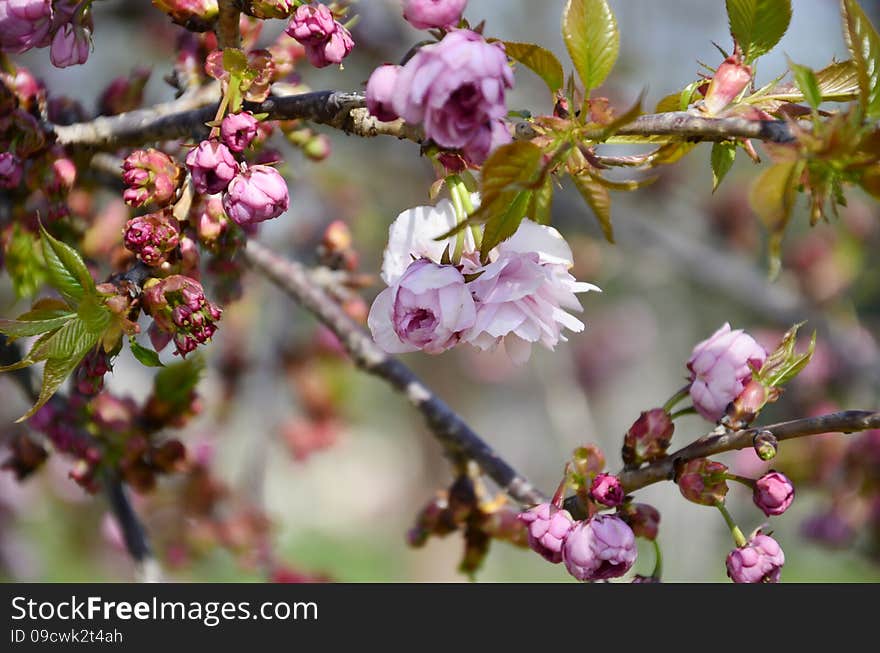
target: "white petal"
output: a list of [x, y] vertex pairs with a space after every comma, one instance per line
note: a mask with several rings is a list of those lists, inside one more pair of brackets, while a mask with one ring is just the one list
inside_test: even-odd
[[394, 330], [392, 318], [393, 304], [396, 288], [386, 288], [377, 296], [372, 305], [368, 317], [368, 325], [374, 340], [378, 346], [388, 353], [402, 353], [416, 351], [418, 347], [402, 342]]
[[503, 242], [498, 246], [499, 252], [518, 252], [522, 253], [537, 252], [542, 263], [563, 264], [567, 269], [573, 265], [573, 255], [569, 246], [563, 237], [555, 228], [538, 224], [529, 219], [524, 219], [517, 230], [511, 238]]
[[518, 365], [522, 365], [529, 360], [531, 353], [531, 344], [521, 339], [515, 335], [511, 334], [503, 339], [505, 350], [512, 362]]

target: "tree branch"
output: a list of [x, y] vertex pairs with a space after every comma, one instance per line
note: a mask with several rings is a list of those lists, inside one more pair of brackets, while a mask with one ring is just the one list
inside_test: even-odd
[[545, 496], [504, 460], [468, 426], [466, 422], [421, 382], [419, 378], [400, 361], [381, 350], [373, 341], [344, 311], [311, 276], [310, 271], [300, 264], [282, 257], [255, 241], [249, 241], [243, 253], [246, 262], [252, 269], [266, 277], [313, 314], [337, 336], [357, 367], [384, 380], [407, 398], [412, 405], [423, 414], [431, 431], [453, 458], [463, 456], [472, 460], [512, 498], [525, 506], [547, 501]]
[[153, 557], [146, 532], [129, 500], [122, 481], [114, 471], [106, 470], [104, 477], [108, 500], [112, 511], [122, 531], [125, 544], [128, 551], [139, 567], [138, 574], [143, 582], [158, 582], [162, 579], [158, 564]]
[[737, 117], [725, 118], [713, 118], [698, 116], [685, 112], [669, 112], [665, 113], [643, 115], [618, 130], [616, 135], [625, 136], [658, 136], [667, 135], [682, 138], [709, 141], [722, 141], [737, 138], [749, 138], [778, 143], [792, 142], [794, 137], [787, 122], [780, 120], [749, 120]]
[[755, 435], [768, 430], [779, 441], [823, 433], [838, 432], [849, 433], [880, 428], [880, 411], [849, 410], [820, 416], [795, 420], [704, 437], [638, 470], [622, 470], [618, 475], [625, 489], [629, 493], [654, 483], [666, 480], [673, 480], [677, 466], [688, 461], [729, 451], [752, 448]]

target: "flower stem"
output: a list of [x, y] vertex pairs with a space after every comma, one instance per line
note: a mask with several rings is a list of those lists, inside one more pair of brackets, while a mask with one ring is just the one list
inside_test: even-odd
[[652, 577], [659, 580], [662, 575], [662, 568], [663, 562], [661, 549], [656, 539], [655, 538], [652, 542], [655, 553], [655, 564], [654, 569], [652, 573]]
[[691, 384], [689, 383], [677, 391], [663, 406], [663, 411], [669, 412], [681, 401], [688, 396]]
[[750, 489], [754, 489], [755, 485], [755, 480], [750, 478], [741, 476], [736, 474], [729, 473], [725, 473], [724, 476], [725, 479], [737, 482], [749, 488]]
[[673, 420], [679, 417], [690, 414], [696, 414], [696, 408], [693, 406], [688, 406], [672, 413], [669, 416], [671, 420]]
[[742, 548], [747, 544], [747, 540], [740, 529], [733, 520], [723, 503], [719, 502], [715, 505], [722, 514], [733, 537], [735, 543], [738, 548]]

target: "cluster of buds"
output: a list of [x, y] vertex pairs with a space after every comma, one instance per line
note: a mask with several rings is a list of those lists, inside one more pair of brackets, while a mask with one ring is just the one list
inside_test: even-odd
[[728, 468], [724, 464], [704, 458], [697, 458], [687, 462], [678, 469], [675, 480], [682, 495], [688, 500], [701, 505], [714, 506], [723, 503], [729, 488], [727, 484], [728, 476]]
[[249, 166], [237, 161], [233, 152], [242, 153], [258, 135], [258, 122], [251, 114], [245, 112], [227, 115], [219, 127], [222, 140], [210, 139], [201, 142], [186, 156], [186, 163], [190, 171], [194, 187], [200, 195], [222, 193], [222, 205], [228, 217], [242, 227], [275, 218], [282, 214], [289, 207], [289, 192], [283, 177], [271, 166], [258, 164]]
[[76, 0], [17, 0], [0, 4], [0, 50], [19, 54], [35, 47], [40, 48], [50, 46], [50, 58], [53, 65], [61, 67], [85, 63], [89, 56], [93, 26], [90, 8], [91, 2]]
[[73, 376], [74, 387], [77, 393], [83, 397], [89, 398], [98, 394], [104, 388], [104, 376], [112, 370], [110, 357], [102, 348], [98, 347], [87, 354], [80, 362], [74, 371]]
[[126, 248], [136, 254], [137, 258], [147, 265], [154, 267], [162, 265], [167, 259], [169, 254], [178, 248], [180, 241], [180, 230], [177, 222], [169, 209], [156, 212], [136, 217], [128, 221], [125, 226], [123, 240]]
[[[173, 338], [178, 353], [183, 356], [195, 350], [198, 345], [209, 341], [217, 329], [216, 322], [221, 318], [221, 310], [206, 299], [202, 286], [194, 279], [181, 275], [172, 275], [163, 279], [151, 279], [144, 285], [143, 304], [145, 311], [153, 317], [154, 323], [161, 331]], [[161, 350], [167, 342], [167, 338], [163, 343], [155, 338], [153, 343], [157, 350]]]
[[129, 206], [139, 207], [149, 203], [158, 207], [166, 207], [173, 201], [181, 178], [181, 170], [172, 158], [163, 152], [151, 148], [144, 150], [136, 150], [124, 160], [122, 180], [127, 187], [123, 194], [123, 199]]
[[348, 29], [338, 22], [327, 5], [319, 4], [304, 4], [298, 7], [285, 30], [287, 34], [293, 38], [305, 48], [306, 57], [313, 66], [320, 68], [341, 63], [354, 47], [354, 42]]

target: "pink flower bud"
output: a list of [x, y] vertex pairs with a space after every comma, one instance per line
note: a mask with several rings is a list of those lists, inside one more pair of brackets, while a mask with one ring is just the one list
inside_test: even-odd
[[630, 464], [638, 464], [655, 459], [665, 454], [671, 441], [675, 426], [668, 413], [662, 408], [656, 408], [641, 413], [639, 417], [625, 434], [622, 456], [625, 463]]
[[51, 0], [4, 0], [0, 5], [0, 50], [16, 53], [21, 53], [34, 47], [44, 47], [50, 44], [53, 13]]
[[321, 161], [326, 159], [331, 154], [331, 145], [329, 137], [325, 134], [316, 134], [305, 143], [302, 147], [303, 154], [309, 159], [313, 161]]
[[519, 514], [518, 519], [526, 525], [528, 532], [528, 543], [531, 549], [539, 554], [550, 562], [555, 564], [562, 561], [562, 549], [566, 537], [574, 525], [574, 521], [569, 512], [548, 503], [543, 503]]
[[121, 76], [112, 80], [104, 90], [99, 99], [98, 104], [101, 115], [114, 115], [133, 110], [141, 106], [143, 99], [143, 92], [151, 72], [149, 68], [138, 67], [128, 76]]
[[618, 506], [623, 502], [625, 494], [623, 487], [618, 477], [607, 473], [599, 473], [593, 480], [590, 490], [590, 495], [592, 499], [604, 505], [614, 507]]
[[736, 428], [743, 428], [755, 420], [759, 413], [767, 403], [774, 401], [779, 397], [779, 391], [775, 388], [768, 388], [755, 379], [750, 379], [745, 385], [744, 389], [728, 407], [726, 413], [729, 424]]
[[681, 468], [676, 479], [681, 494], [690, 501], [703, 505], [713, 506], [723, 502], [728, 490], [725, 476], [728, 468], [724, 464], [704, 458], [699, 458], [687, 462]]
[[406, 0], [404, 4], [403, 15], [408, 22], [418, 29], [444, 28], [456, 25], [460, 20], [463, 12], [467, 4], [467, 0]]
[[397, 119], [399, 115], [393, 110], [392, 100], [394, 87], [402, 67], [388, 64], [376, 68], [371, 75], [366, 86], [366, 99], [368, 111], [380, 121], [392, 121]]
[[768, 516], [780, 515], [786, 511], [793, 501], [794, 495], [794, 488], [792, 482], [783, 474], [773, 471], [759, 478], [755, 483], [753, 498], [754, 503]]
[[633, 532], [627, 524], [617, 516], [605, 514], [599, 514], [588, 520], [576, 524], [566, 537], [563, 548], [563, 561], [570, 574], [580, 581], [591, 581], [607, 579], [621, 576], [629, 570], [637, 557], [637, 551]]
[[[198, 345], [210, 340], [216, 331], [216, 322], [220, 319], [222, 311], [215, 305], [206, 300], [202, 286], [194, 279], [181, 275], [172, 275], [160, 280], [151, 280], [145, 284], [142, 299], [144, 310], [153, 317], [155, 328], [171, 335], [177, 348], [177, 353], [183, 356], [193, 351]], [[151, 327], [150, 336], [157, 351], [161, 350], [167, 342], [167, 338], [163, 338]]]
[[217, 0], [152, 0], [153, 5], [170, 16], [173, 22], [193, 30], [202, 31], [213, 28], [213, 21], [217, 17], [219, 9]]
[[194, 187], [199, 194], [214, 194], [224, 191], [238, 172], [239, 168], [237, 162], [227, 146], [215, 140], [204, 140], [189, 152], [186, 158], [186, 163], [190, 170]]
[[125, 247], [136, 254], [138, 259], [151, 266], [158, 266], [165, 262], [168, 254], [178, 247], [180, 234], [177, 220], [176, 220], [168, 210], [136, 217], [127, 222], [124, 232], [124, 243]]
[[160, 207], [168, 206], [175, 197], [181, 171], [179, 167], [172, 158], [163, 152], [151, 148], [146, 150], [135, 150], [123, 162], [123, 181], [127, 187], [123, 194], [124, 201], [131, 206], [137, 207], [150, 203]]
[[340, 63], [350, 52], [354, 46], [354, 42], [348, 30], [334, 19], [329, 9], [323, 3], [313, 5], [302, 5], [298, 7], [285, 31], [305, 47], [306, 55], [311, 64], [319, 68], [327, 66], [333, 63]]
[[259, 121], [249, 112], [244, 111], [236, 114], [230, 114], [225, 117], [222, 122], [220, 131], [223, 142], [234, 152], [242, 152], [248, 147], [257, 135], [257, 128]]
[[635, 536], [644, 538], [652, 541], [656, 539], [659, 530], [660, 514], [658, 510], [651, 505], [639, 503], [631, 503], [627, 502], [618, 508], [618, 516], [626, 522], [633, 531]]
[[751, 81], [752, 73], [751, 67], [744, 65], [734, 56], [730, 56], [719, 66], [709, 85], [703, 104], [703, 110], [711, 115], [717, 114], [733, 101]]
[[21, 182], [23, 171], [22, 163], [15, 155], [9, 152], [2, 152], [0, 155], [0, 188], [11, 189], [18, 187]]
[[727, 407], [743, 390], [751, 375], [750, 363], [756, 367], [761, 367], [768, 354], [752, 337], [741, 330], [732, 331], [729, 324], [725, 324], [708, 339], [696, 345], [687, 365], [691, 373], [690, 395], [696, 409], [706, 419], [715, 422], [723, 415]]
[[276, 218], [289, 207], [289, 194], [286, 182], [274, 168], [262, 165], [255, 165], [249, 167], [230, 182], [227, 190], [223, 197], [223, 206], [229, 218], [241, 226]]
[[64, 23], [55, 33], [50, 47], [50, 60], [54, 66], [61, 68], [85, 63], [89, 56], [91, 45], [91, 28], [82, 21]]
[[772, 537], [761, 534], [759, 530], [748, 542], [745, 546], [733, 550], [727, 557], [726, 564], [728, 576], [736, 583], [775, 583], [779, 581], [780, 573], [785, 561], [784, 553], [778, 543]]

